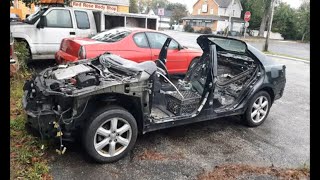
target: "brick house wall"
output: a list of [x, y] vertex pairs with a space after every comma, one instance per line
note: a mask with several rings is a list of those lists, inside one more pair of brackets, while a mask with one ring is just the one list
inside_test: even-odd
[[[192, 15], [218, 15], [218, 10], [219, 8], [217, 3], [213, 0], [199, 0], [194, 4], [193, 9]], [[207, 12], [203, 12], [202, 10], [202, 6], [203, 4], [207, 4]], [[198, 14], [199, 10], [200, 8], [200, 14]]]
[[[218, 15], [219, 6], [218, 5], [214, 0], [199, 0], [194, 4], [193, 9], [192, 15]], [[213, 20], [212, 25], [208, 26], [213, 30], [211, 31], [216, 31], [217, 26], [217, 22]], [[197, 31], [205, 27], [201, 26], [193, 26], [194, 30]], [[203, 9], [203, 5], [206, 5], [207, 7]], [[206, 11], [203, 11], [204, 10]]]

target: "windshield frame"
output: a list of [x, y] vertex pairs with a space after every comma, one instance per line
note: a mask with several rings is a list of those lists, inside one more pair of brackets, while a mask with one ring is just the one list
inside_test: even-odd
[[[246, 44], [240, 41], [233, 39], [229, 38], [213, 37], [208, 37], [208, 40], [215, 44], [217, 46], [224, 50], [229, 52], [233, 52], [242, 54], [246, 53], [247, 49], [247, 48]], [[244, 47], [240, 49], [241, 48], [235, 49], [237, 48], [232, 48], [233, 45], [242, 45]], [[231, 43], [233, 42], [234, 44], [232, 45]], [[236, 43], [238, 44], [235, 44]]]
[[48, 9], [46, 6], [45, 8], [41, 8], [37, 11], [34, 13], [29, 15], [24, 21], [25, 23], [29, 24], [33, 24], [37, 22], [37, 21]]
[[[242, 55], [248, 55], [248, 48], [247, 43], [241, 40], [235, 38], [227, 37], [219, 35], [215, 35], [211, 34], [213, 35], [201, 35], [197, 38], [197, 42], [199, 46], [200, 46], [204, 53], [205, 52], [209, 52], [210, 50], [210, 45], [215, 44], [216, 46], [216, 50], [219, 51], [223, 51], [237, 54]], [[208, 38], [215, 38], [223, 40], [221, 39], [223, 39], [227, 41], [229, 40], [236, 41], [243, 44], [245, 47], [245, 52], [237, 51], [233, 51], [229, 49], [225, 49], [218, 44]]]

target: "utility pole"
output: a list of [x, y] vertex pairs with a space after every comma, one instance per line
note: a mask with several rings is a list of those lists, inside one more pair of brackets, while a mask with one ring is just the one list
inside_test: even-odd
[[265, 44], [263, 50], [264, 51], [268, 51], [269, 38], [272, 25], [274, 10], [274, 8], [275, 0], [271, 0], [271, 15], [269, 16], [269, 20], [267, 34]]
[[228, 33], [231, 29], [231, 15], [233, 11], [233, 8], [234, 0], [232, 0], [231, 4], [231, 8], [229, 14], [228, 28], [226, 32], [225, 36], [228, 36]]

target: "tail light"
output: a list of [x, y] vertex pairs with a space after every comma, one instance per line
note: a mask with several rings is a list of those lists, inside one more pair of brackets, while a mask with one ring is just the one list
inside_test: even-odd
[[64, 39], [63, 39], [60, 44], [60, 48], [58, 49], [63, 50], [62, 48], [64, 43]]
[[86, 58], [86, 54], [84, 46], [81, 46], [78, 53], [78, 59], [85, 59]]

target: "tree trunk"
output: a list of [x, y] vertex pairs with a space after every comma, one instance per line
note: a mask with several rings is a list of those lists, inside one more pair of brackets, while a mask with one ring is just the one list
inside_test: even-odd
[[305, 37], [306, 31], [304, 34], [303, 32], [302, 40], [301, 41], [303, 42]]
[[264, 10], [264, 15], [261, 22], [258, 36], [263, 37], [264, 37], [264, 33], [268, 19], [269, 19], [269, 14], [270, 16], [271, 10], [270, 5], [266, 5], [265, 12]]
[[268, 51], [269, 39], [270, 33], [272, 26], [273, 17], [274, 11], [274, 6], [275, 0], [271, 0], [271, 6], [270, 4], [271, 13], [269, 18], [268, 19], [269, 22], [268, 27], [266, 39], [265, 44], [263, 50], [264, 51]]

